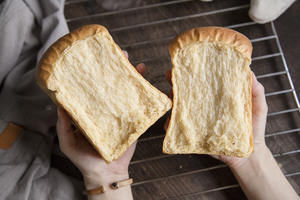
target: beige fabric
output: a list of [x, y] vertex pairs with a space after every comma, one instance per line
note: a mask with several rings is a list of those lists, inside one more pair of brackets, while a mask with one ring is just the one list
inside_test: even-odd
[[[5, 0], [0, 2], [0, 97], [0, 146], [5, 145], [6, 149], [0, 148], [0, 200], [71, 200], [83, 199], [82, 192], [83, 188], [83, 184], [69, 177], [50, 166], [52, 146], [55, 134], [56, 114], [56, 108], [49, 97], [43, 93], [36, 83], [34, 75], [38, 58], [55, 40], [68, 32], [67, 24], [63, 15], [64, 0]], [[24, 129], [9, 124], [9, 121], [22, 126]]]
[[251, 0], [251, 6], [249, 12], [249, 17], [254, 21], [261, 24], [269, 22], [274, 20], [280, 16], [288, 7], [292, 5], [296, 0]]

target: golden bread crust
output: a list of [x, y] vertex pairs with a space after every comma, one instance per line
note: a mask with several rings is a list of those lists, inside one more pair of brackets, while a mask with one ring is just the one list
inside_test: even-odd
[[179, 35], [179, 36], [172, 40], [169, 46], [169, 52], [172, 58], [176, 54], [178, 50], [191, 43], [198, 42], [205, 42], [203, 41], [212, 42], [218, 42], [232, 46], [233, 46], [247, 58], [250, 60], [251, 59], [252, 49], [252, 45], [250, 41], [247, 37], [240, 33], [231, 29], [220, 27], [215, 27], [211, 26], [213, 27], [201, 27], [192, 29], [185, 32]]
[[[64, 107], [57, 100], [55, 94], [56, 87], [55, 84], [51, 82], [50, 78], [49, 78], [57, 61], [67, 48], [69, 48], [75, 42], [79, 40], [85, 39], [87, 37], [92, 36], [101, 32], [105, 32], [110, 36], [106, 28], [100, 25], [93, 24], [91, 25], [83, 26], [65, 35], [59, 39], [53, 44], [49, 47], [42, 57], [37, 67], [36, 75], [36, 79], [38, 84], [42, 89], [52, 100], [57, 106]], [[70, 111], [66, 110], [68, 114], [72, 117], [72, 120], [74, 124], [85, 136], [94, 147], [98, 150], [98, 148], [92, 140], [88, 137], [83, 128], [79, 126], [77, 121], [71, 115]]]
[[110, 35], [105, 27], [100, 25], [94, 24], [90, 25], [87, 25], [79, 28], [65, 35], [59, 39], [53, 44], [50, 46], [41, 59], [38, 65], [36, 74], [36, 78], [38, 83], [42, 88], [47, 87], [46, 90], [50, 89], [54, 91], [55, 90], [54, 85], [51, 84], [51, 82], [48, 82], [50, 74], [52, 73], [55, 64], [60, 57], [67, 48], [71, 46], [75, 42], [97, 34], [101, 32], [105, 32], [106, 33], [110, 36]]

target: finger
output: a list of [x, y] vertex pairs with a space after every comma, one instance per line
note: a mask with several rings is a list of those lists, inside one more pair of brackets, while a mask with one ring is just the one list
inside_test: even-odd
[[267, 107], [266, 99], [265, 96], [265, 92], [264, 88], [261, 83], [258, 82], [253, 72], [252, 73], [252, 109], [253, 115], [260, 117], [266, 117], [268, 108]]
[[67, 113], [61, 108], [58, 108], [57, 111], [58, 115], [57, 128], [57, 133], [59, 142], [62, 149], [67, 148], [75, 144], [76, 139], [72, 129], [71, 122], [71, 120]]
[[136, 66], [136, 70], [143, 76], [145, 75], [146, 71], [146, 67], [144, 63], [141, 63]]
[[131, 155], [132, 156], [135, 150], [137, 143], [137, 141], [136, 141], [132, 144], [131, 145], [127, 150], [125, 153], [125, 155]]
[[220, 157], [219, 155], [211, 155], [213, 154], [209, 155], [215, 159], [218, 159], [219, 161]]
[[128, 58], [128, 52], [124, 50], [122, 50], [125, 56]]
[[169, 83], [170, 84], [172, 85], [171, 78], [171, 70], [169, 70], [165, 72], [165, 77]]
[[127, 165], [130, 161], [134, 153], [136, 147], [137, 141], [135, 141], [125, 152], [118, 160], [118, 162], [122, 163]]
[[257, 80], [253, 72], [252, 75], [252, 123], [254, 138], [254, 143], [260, 143], [264, 142], [264, 138], [266, 122], [267, 113], [268, 109], [265, 97], [264, 87]]

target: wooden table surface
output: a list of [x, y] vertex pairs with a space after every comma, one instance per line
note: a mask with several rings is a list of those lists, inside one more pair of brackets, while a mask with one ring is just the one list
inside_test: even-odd
[[[253, 24], [247, 15], [249, 1], [243, 0], [216, 0], [210, 3], [204, 3], [197, 0], [154, 0], [124, 1], [119, 0], [125, 8], [116, 7], [122, 11], [113, 11], [103, 8], [103, 1], [89, 0], [66, 0], [65, 13], [71, 31], [81, 25], [94, 23], [101, 24], [107, 27], [116, 42], [129, 53], [129, 60], [134, 64], [144, 62], [147, 66], [147, 72], [146, 79], [163, 92], [167, 93], [171, 87], [164, 78], [164, 74], [171, 66], [167, 48], [171, 38], [180, 33], [193, 27], [214, 25], [219, 26], [230, 26], [240, 24], [235, 29], [249, 37], [253, 43], [253, 61], [251, 67], [257, 76], [277, 72], [284, 71], [284, 65], [276, 40], [270, 23], [263, 25]], [[221, 199], [247, 199], [239, 187], [229, 168], [222, 163], [206, 155], [163, 155], [162, 150], [162, 143], [165, 132], [163, 126], [167, 114], [148, 130], [139, 140], [129, 170], [130, 176], [135, 180], [132, 187], [134, 198], [138, 200], [159, 199]], [[300, 116], [298, 110], [268, 117], [266, 132], [266, 142], [290, 182], [300, 195], [300, 165], [299, 158], [300, 140], [299, 136], [300, 126]], [[298, 1], [282, 16], [274, 22], [292, 78], [299, 97], [300, 91], [300, 72], [299, 68], [300, 58], [299, 54], [300, 50], [300, 2]], [[292, 92], [275, 95], [271, 92], [284, 91], [291, 89], [286, 74], [258, 79], [265, 87], [269, 109], [269, 113], [297, 108]], [[53, 166], [76, 178], [81, 179], [80, 173], [71, 163], [55, 153], [52, 157]], [[269, 55], [268, 59], [265, 55]]]

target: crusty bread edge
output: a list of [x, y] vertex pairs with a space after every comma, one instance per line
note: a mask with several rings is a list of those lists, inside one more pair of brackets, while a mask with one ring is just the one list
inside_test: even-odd
[[[74, 124], [82, 133], [85, 137], [101, 155], [102, 155], [97, 146], [88, 136], [82, 127], [80, 127], [76, 119], [72, 116], [72, 112], [67, 109], [58, 101], [57, 101], [55, 93], [56, 93], [56, 88], [55, 84], [51, 82], [50, 76], [54, 68], [56, 63], [67, 48], [68, 49], [74, 43], [77, 41], [82, 40], [90, 36], [92, 36], [100, 32], [107, 32], [106, 28], [102, 26], [96, 25], [88, 25], [79, 28], [65, 35], [56, 41], [55, 43], [50, 46], [41, 59], [37, 67], [36, 76], [37, 83], [46, 94], [49, 95], [53, 102], [58, 106], [64, 108], [71, 118]], [[103, 157], [105, 160], [107, 159]]]
[[203, 41], [212, 42], [219, 42], [223, 44], [227, 44], [235, 47], [237, 51], [238, 51], [248, 59], [251, 60], [252, 49], [253, 49], [251, 42], [247, 37], [240, 33], [231, 29], [220, 27], [216, 27], [212, 26], [210, 27], [201, 27], [192, 29], [185, 32], [173, 39], [169, 45], [169, 52], [172, 59], [176, 55], [178, 50], [189, 44], [196, 42], [205, 42]]
[[[171, 80], [173, 87], [175, 84], [173, 73], [173, 69], [175, 66], [174, 60], [175, 56], [180, 49], [192, 43], [205, 41], [210, 42], [218, 42], [232, 46], [244, 56], [251, 64], [251, 56], [253, 48], [251, 42], [247, 37], [240, 33], [231, 29], [220, 27], [216, 27], [212, 26], [210, 27], [201, 27], [192, 29], [185, 32], [179, 35], [170, 42], [169, 47], [169, 53], [171, 57], [172, 66], [171, 73]], [[248, 102], [251, 109], [248, 114], [251, 131], [249, 141], [250, 139], [250, 147], [248, 152], [244, 154], [232, 153], [232, 154], [216, 152], [201, 152], [200, 154], [223, 155], [235, 157], [248, 157], [254, 150], [253, 138], [252, 121], [252, 98]], [[172, 111], [169, 123], [163, 143], [163, 153], [168, 154], [173, 154], [176, 152], [167, 152], [165, 148], [167, 138], [171, 132], [170, 128], [170, 124], [174, 116]], [[177, 96], [174, 86], [173, 88], [173, 106], [172, 110], [176, 110], [176, 104], [175, 104]], [[252, 76], [251, 71], [249, 66], [249, 77], [250, 81], [249, 94], [252, 94]], [[200, 152], [177, 152], [183, 154], [189, 154], [193, 153], [198, 154]]]
[[[97, 34], [103, 32], [110, 38], [111, 44], [118, 48], [121, 52], [121, 49], [114, 41], [108, 31], [105, 27], [97, 24], [93, 24], [89, 25], [83, 26], [65, 35], [61, 38], [56, 41], [45, 53], [41, 59], [37, 67], [36, 74], [36, 79], [38, 84], [41, 88], [52, 100], [57, 106], [64, 107], [56, 98], [55, 91], [56, 93], [56, 88], [55, 84], [51, 82], [50, 76], [56, 63], [65, 50], [69, 48], [74, 43], [77, 41], [86, 39], [86, 38]], [[152, 85], [140, 74], [136, 70], [132, 65], [124, 54], [122, 54], [134, 73], [138, 74], [138, 78], [146, 83], [149, 87], [158, 92], [164, 97], [169, 100], [169, 106], [164, 113], [161, 113], [148, 124], [148, 127], [155, 123], [157, 119], [164, 115], [171, 108], [172, 102], [167, 96]], [[105, 161], [109, 163], [113, 160], [103, 155], [101, 149], [92, 141], [88, 135], [84, 130], [84, 128], [79, 126], [79, 124], [73, 116], [71, 111], [70, 111], [65, 108], [67, 112], [72, 119], [77, 128], [80, 129], [82, 133], [85, 137], [101, 155]], [[138, 137], [142, 135], [148, 128], [136, 133]], [[127, 148], [131, 145], [134, 141], [131, 141]]]

